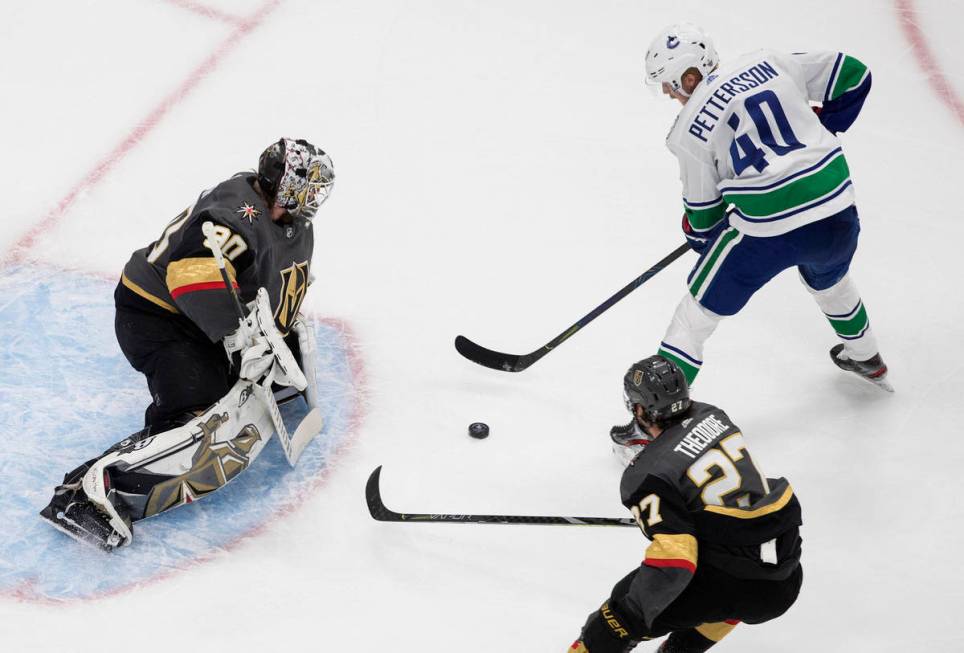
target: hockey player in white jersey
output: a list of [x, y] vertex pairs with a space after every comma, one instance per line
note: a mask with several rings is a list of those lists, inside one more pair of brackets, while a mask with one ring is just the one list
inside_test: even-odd
[[689, 243], [701, 256], [688, 277], [689, 291], [678, 306], [657, 353], [679, 365], [691, 383], [702, 366], [704, 344], [722, 318], [738, 313], [755, 292], [785, 268], [796, 266], [802, 281], [841, 340], [830, 352], [834, 363], [890, 390], [883, 361], [858, 291], [848, 272], [860, 229], [848, 165], [836, 134], [849, 128], [859, 113], [871, 85], [871, 73], [863, 63], [843, 53], [827, 51], [789, 54], [761, 49], [721, 66], [711, 39], [699, 27], [684, 23], [667, 28], [656, 37], [646, 54], [646, 82], [684, 105], [665, 142], [679, 161], [684, 203], [683, 230]]

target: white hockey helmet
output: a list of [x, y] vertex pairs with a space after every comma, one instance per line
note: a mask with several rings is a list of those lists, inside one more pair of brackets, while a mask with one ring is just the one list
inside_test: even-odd
[[683, 90], [681, 78], [688, 69], [695, 68], [700, 71], [704, 78], [718, 65], [718, 56], [711, 38], [699, 27], [691, 23], [683, 22], [666, 27], [655, 37], [645, 55], [646, 84], [655, 87], [660, 87], [666, 82], [672, 90], [683, 95], [689, 95]]
[[274, 204], [289, 211], [293, 215], [311, 219], [331, 192], [335, 176], [331, 159], [324, 151], [302, 139], [295, 140], [283, 138], [267, 148], [262, 154], [259, 161], [258, 176], [259, 184], [269, 196], [274, 198]]

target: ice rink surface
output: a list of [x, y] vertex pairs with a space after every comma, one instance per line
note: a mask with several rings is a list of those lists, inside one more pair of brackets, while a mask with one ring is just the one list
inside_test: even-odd
[[[4, 4], [0, 26], [0, 171], [5, 202], [0, 243], [4, 360], [20, 360], [51, 321], [66, 322], [104, 348], [84, 403], [40, 401], [3, 383], [2, 491], [42, 509], [50, 488], [75, 460], [38, 451], [36, 427], [85, 415], [116, 441], [137, 427], [116, 408], [147, 403], [142, 381], [127, 370], [104, 380], [104, 368], [124, 359], [110, 340], [110, 289], [131, 251], [145, 245], [203, 189], [255, 164], [262, 149], [281, 135], [308, 138], [333, 155], [338, 186], [316, 220], [315, 283], [304, 307], [353, 334], [358, 410], [336, 455], [307, 483], [307, 496], [231, 548], [210, 541], [196, 564], [176, 565], [162, 576], [92, 597], [0, 586], [0, 651], [207, 650], [563, 652], [617, 580], [639, 563], [646, 543], [637, 530], [376, 523], [365, 509], [364, 481], [380, 463], [385, 501], [401, 511], [625, 516], [618, 497], [619, 466], [609, 451], [608, 428], [627, 419], [619, 385], [628, 364], [655, 351], [696, 256], [678, 261], [531, 369], [515, 376], [483, 369], [457, 356], [451, 341], [460, 333], [492, 348], [523, 353], [542, 344], [680, 244], [677, 164], [662, 144], [677, 109], [643, 88], [643, 52], [664, 25], [688, 18], [709, 30], [724, 60], [760, 47], [840, 50], [860, 58], [873, 70], [874, 88], [857, 123], [842, 139], [854, 178], [863, 230], [853, 269], [897, 391], [893, 396], [837, 371], [826, 357], [835, 336], [792, 271], [780, 275], [710, 339], [694, 396], [727, 409], [767, 475], [788, 477], [802, 501], [805, 581], [799, 601], [782, 619], [759, 626], [738, 626], [718, 651], [964, 651], [958, 615], [964, 607], [964, 512], [956, 486], [964, 461], [960, 413], [964, 350], [960, 255], [964, 226], [956, 189], [962, 177], [962, 4], [938, 0], [773, 2], [377, 1], [91, 0]], [[63, 536], [18, 540], [34, 554], [0, 548], [0, 578], [45, 574], [44, 561], [77, 566], [77, 583], [90, 583], [88, 553]], [[49, 364], [5, 370], [39, 397], [57, 396]], [[40, 299], [33, 316], [22, 303], [53, 284], [74, 286], [69, 314]], [[69, 450], [96, 454], [100, 445], [68, 430]], [[464, 430], [472, 420], [491, 424], [488, 441], [470, 440]], [[116, 552], [118, 574], [130, 573], [132, 548]], [[24, 522], [3, 513], [4, 543]], [[271, 483], [271, 476], [251, 471], [234, 483]], [[229, 516], [231, 505], [185, 507]], [[281, 471], [277, 483], [300, 483], [294, 472]], [[173, 515], [138, 525], [145, 534]]]

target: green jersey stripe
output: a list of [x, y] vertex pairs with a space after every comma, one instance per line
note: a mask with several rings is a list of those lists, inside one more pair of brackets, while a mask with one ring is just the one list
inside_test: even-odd
[[831, 100], [836, 99], [848, 91], [859, 86], [866, 74], [868, 69], [861, 61], [849, 56], [845, 56], [835, 83], [830, 95]]
[[724, 195], [725, 200], [735, 205], [746, 216], [756, 218], [768, 217], [814, 201], [836, 190], [850, 178], [849, 168], [842, 152], [821, 168], [808, 175], [796, 179], [791, 182], [773, 190], [762, 193], [741, 193], [735, 190], [729, 190]]
[[691, 284], [690, 289], [691, 294], [696, 297], [712, 269], [726, 247], [735, 239], [740, 236], [740, 233], [732, 227], [723, 232], [714, 244], [713, 248], [705, 260], [701, 268]]
[[662, 357], [676, 363], [686, 378], [688, 384], [692, 384], [698, 373], [700, 368], [693, 365], [680, 357], [673, 354], [660, 347], [657, 353]]
[[839, 319], [827, 318], [836, 333], [842, 336], [855, 336], [865, 329], [868, 323], [868, 318], [867, 313], [862, 303], [855, 315], [848, 319]]
[[719, 204], [705, 209], [698, 209], [690, 208], [684, 204], [684, 211], [688, 219], [691, 226], [696, 230], [704, 231], [711, 228], [720, 222], [724, 218], [726, 205], [721, 201]]

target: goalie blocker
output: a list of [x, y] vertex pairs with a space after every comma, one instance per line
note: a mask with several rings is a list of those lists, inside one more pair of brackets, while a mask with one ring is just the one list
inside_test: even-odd
[[[237, 331], [225, 338], [225, 347], [239, 364], [239, 378], [226, 395], [199, 414], [187, 413], [164, 423], [152, 423], [67, 474], [40, 516], [71, 537], [105, 550], [130, 544], [133, 536], [133, 523], [185, 504], [191, 503], [222, 487], [254, 462], [276, 429], [277, 407], [272, 412], [272, 384], [302, 393], [311, 408], [309, 415], [317, 415], [313, 367], [314, 343], [309, 327], [300, 316], [292, 329], [297, 333], [301, 359], [308, 363], [308, 378], [274, 325], [266, 293], [262, 290]], [[286, 456], [294, 445], [299, 452], [320, 427], [317, 421], [306, 419], [314, 429], [310, 432], [295, 431], [299, 443], [284, 443]]]

